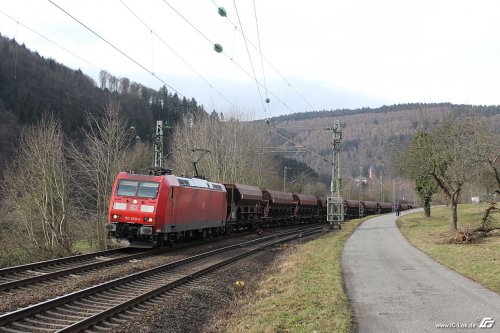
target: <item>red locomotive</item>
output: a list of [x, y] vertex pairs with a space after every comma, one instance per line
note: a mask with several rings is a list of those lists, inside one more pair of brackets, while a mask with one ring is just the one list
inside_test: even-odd
[[165, 243], [174, 241], [174, 238], [189, 238], [199, 236], [203, 237], [213, 233], [224, 233], [226, 226], [226, 191], [224, 185], [195, 178], [185, 178], [167, 174], [157, 176], [143, 175], [121, 172], [116, 179], [110, 201], [109, 222], [106, 226], [110, 236], [119, 240], [128, 240], [133, 247], [146, 247], [161, 246]]
[[[128, 242], [131, 247], [150, 247], [161, 246], [185, 239], [202, 238], [228, 233], [240, 229], [259, 229], [264, 226], [273, 226], [295, 223], [326, 222], [326, 198], [322, 197], [277, 191], [239, 184], [220, 184], [197, 178], [178, 177], [167, 172], [156, 175], [143, 175], [121, 172], [115, 181], [110, 201], [109, 222], [106, 226], [110, 237]], [[344, 200], [344, 209], [347, 219], [375, 214], [392, 212], [392, 204], [364, 201]], [[405, 205], [403, 209], [415, 208], [415, 205]]]

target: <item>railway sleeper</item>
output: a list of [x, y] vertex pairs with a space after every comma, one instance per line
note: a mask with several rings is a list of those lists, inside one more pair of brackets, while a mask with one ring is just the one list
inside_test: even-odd
[[102, 327], [106, 330], [114, 329], [120, 326], [121, 325], [117, 323], [113, 323], [107, 320], [103, 321], [102, 321], [97, 324], [98, 325]]
[[107, 320], [107, 321], [120, 325], [128, 322], [128, 320], [122, 319], [120, 319], [115, 316], [116, 317], [112, 317], [108, 319]]
[[45, 321], [39, 321], [35, 319], [31, 318], [25, 318], [24, 321], [32, 324], [37, 325], [37, 327], [44, 327], [48, 325], [49, 326], [57, 327], [62, 328], [67, 326], [67, 324], [63, 323], [57, 323], [60, 321], [58, 320], [51, 319], [49, 323], [48, 323]]
[[[83, 313], [84, 315], [89, 314], [94, 315], [100, 312], [98, 309], [89, 309], [87, 305], [74, 306], [76, 301], [71, 304], [66, 304], [62, 307], [57, 309], [69, 312], [71, 312], [82, 315]], [[67, 310], [68, 307], [71, 310]], [[84, 307], [82, 310], [82, 306]]]
[[109, 304], [107, 303], [112, 303], [114, 302], [106, 302], [106, 300], [99, 297], [101, 295], [97, 294], [93, 294], [95, 295], [90, 295], [85, 297], [85, 298], [75, 301], [76, 302], [80, 301], [83, 303], [87, 303], [87, 305], [93, 306], [94, 304], [98, 306], [106, 306]]
[[[86, 318], [86, 316], [81, 316], [83, 315], [77, 316], [79, 315], [74, 315], [74, 312], [70, 312], [73, 314], [63, 314], [51, 311], [52, 310], [46, 310], [44, 313], [51, 316], [56, 317], [64, 317], [76, 319], [80, 320]], [[43, 316], [40, 314], [38, 314], [34, 316]], [[64, 310], [61, 308], [59, 308], [59, 310]]]
[[87, 310], [89, 306], [99, 309], [104, 309], [108, 307], [106, 306], [100, 305], [93, 302], [89, 302], [85, 299], [84, 299], [80, 301], [76, 301], [72, 302], [73, 304], [78, 305], [82, 307]]
[[65, 319], [63, 318], [59, 318], [62, 316], [57, 316], [51, 317], [40, 314], [35, 314], [33, 317], [41, 320], [45, 322], [50, 321], [48, 322], [53, 322], [60, 323], [66, 325], [73, 323], [74, 323], [74, 319], [68, 319], [70, 318]]
[[16, 331], [19, 332], [26, 332], [27, 329], [30, 333], [32, 331], [41, 332], [39, 331], [48, 332], [52, 332], [55, 330], [53, 329], [41, 327], [36, 327], [18, 322], [13, 322], [12, 325], [13, 326], [23, 329], [23, 331]]
[[87, 296], [87, 299], [91, 301], [95, 302], [98, 304], [103, 304], [112, 306], [120, 303], [120, 300], [116, 297], [112, 298], [104, 297], [104, 296], [100, 294], [97, 296], [95, 295]]
[[102, 323], [100, 323], [93, 326], [92, 327], [90, 331], [91, 332], [106, 332], [110, 331], [110, 328], [109, 328], [102, 326]]
[[[115, 302], [117, 300], [117, 296], [116, 294], [114, 295], [107, 293], [106, 294], [102, 292], [100, 294], [99, 292], [99, 297], [107, 301], [111, 302]], [[91, 297], [93, 296], [89, 296], [89, 298]]]
[[143, 313], [135, 311], [133, 310], [135, 309], [129, 309], [125, 311], [126, 315], [129, 315], [133, 317], [134, 318], [135, 318]]

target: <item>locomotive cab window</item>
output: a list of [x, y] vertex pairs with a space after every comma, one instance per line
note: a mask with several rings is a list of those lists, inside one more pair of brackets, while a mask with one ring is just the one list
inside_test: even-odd
[[137, 189], [138, 185], [138, 181], [128, 180], [122, 180], [124, 179], [120, 180], [119, 181], [117, 186], [116, 195], [121, 196], [135, 196]]
[[161, 185], [157, 182], [142, 182], [131, 180], [127, 180], [121, 179], [123, 180], [119, 180], [116, 191], [116, 196], [134, 196], [146, 198], [156, 198], [158, 193], [159, 185]]
[[157, 182], [140, 182], [139, 187], [137, 195], [138, 197], [151, 198], [156, 198], [158, 193], [158, 189], [160, 184]]

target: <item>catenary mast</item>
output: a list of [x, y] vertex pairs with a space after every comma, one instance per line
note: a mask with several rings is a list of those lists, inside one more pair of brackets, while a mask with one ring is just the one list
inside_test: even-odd
[[343, 202], [341, 194], [342, 181], [340, 175], [340, 161], [341, 145], [342, 133], [340, 127], [340, 121], [335, 119], [334, 125], [332, 129], [333, 133], [333, 146], [332, 169], [331, 192], [331, 196], [327, 198], [327, 220], [331, 227], [335, 229], [340, 229], [340, 222], [344, 222], [344, 215]]

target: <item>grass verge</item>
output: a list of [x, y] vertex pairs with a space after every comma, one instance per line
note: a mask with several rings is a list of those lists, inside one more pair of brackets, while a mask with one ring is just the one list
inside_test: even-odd
[[[400, 228], [403, 235], [416, 247], [440, 263], [471, 279], [476, 281], [500, 294], [500, 233], [494, 231], [490, 237], [480, 238], [476, 244], [447, 244], [442, 241], [453, 236], [448, 227], [449, 217], [449, 207], [437, 207], [432, 209], [432, 217], [427, 219], [420, 213], [408, 215], [400, 218]], [[479, 226], [481, 217], [487, 205], [458, 205], [458, 229], [473, 229]], [[500, 223], [500, 213], [495, 213], [496, 224]]]
[[240, 292], [240, 287], [234, 286], [237, 296], [235, 305], [230, 313], [226, 313], [208, 330], [221, 332], [352, 332], [353, 317], [349, 302], [344, 290], [344, 285], [341, 266], [341, 256], [345, 242], [356, 228], [365, 219], [353, 220], [344, 224], [341, 232], [332, 232], [320, 238], [292, 248], [285, 252], [276, 265], [262, 280], [245, 284], [250, 290]]

